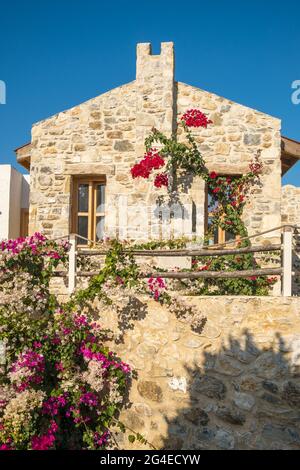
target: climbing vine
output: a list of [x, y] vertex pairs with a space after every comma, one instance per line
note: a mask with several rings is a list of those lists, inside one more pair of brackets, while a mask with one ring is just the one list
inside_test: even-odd
[[[182, 116], [178, 125], [182, 128], [187, 142], [178, 142], [176, 136], [167, 137], [154, 127], [145, 141], [146, 152], [143, 159], [132, 167], [131, 172], [133, 178], [141, 177], [147, 179], [152, 179], [156, 188], [166, 187], [169, 195], [178, 190], [178, 173], [184, 182], [184, 175], [200, 176], [206, 183], [210, 200], [208, 209], [210, 217], [205, 239], [206, 245], [214, 237], [214, 233], [219, 227], [236, 239], [236, 246], [241, 247], [249, 246], [250, 242], [246, 238], [248, 234], [243, 218], [243, 211], [253, 187], [260, 184], [260, 176], [263, 170], [259, 152], [249, 164], [248, 172], [242, 175], [226, 176], [219, 174], [214, 171], [209, 171], [192, 133], [192, 129], [200, 127], [206, 128], [212, 123], [203, 112], [196, 109], [190, 109]], [[229, 294], [266, 295], [277, 279], [260, 276], [254, 276], [247, 279], [208, 279], [192, 282], [193, 286], [198, 285], [197, 293], [206, 294]], [[258, 266], [257, 262], [253, 254], [243, 254], [238, 256], [222, 256], [218, 258], [208, 257], [201, 265], [201, 260], [194, 259], [192, 270], [226, 270], [231, 271], [252, 269]], [[159, 152], [155, 147], [158, 143], [160, 147]]]

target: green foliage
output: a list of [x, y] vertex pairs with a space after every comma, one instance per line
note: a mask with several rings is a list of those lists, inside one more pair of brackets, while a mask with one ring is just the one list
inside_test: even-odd
[[0, 446], [1, 450], [18, 449], [104, 449], [109, 439], [109, 431], [122, 407], [132, 377], [130, 368], [106, 345], [111, 333], [99, 326], [87, 306], [103, 288], [105, 280], [113, 279], [116, 283], [116, 276], [121, 275], [126, 285], [131, 285], [137, 276], [134, 262], [126, 269], [126, 261], [133, 262], [131, 254], [123, 254], [119, 243], [115, 241], [109, 253], [103, 270], [87, 289], [80, 292], [65, 304], [60, 304], [57, 298], [50, 294], [49, 284], [55, 267], [60, 263], [66, 267], [68, 246], [51, 243], [39, 234], [20, 242], [10, 241], [3, 245], [0, 276], [1, 281], [0, 338], [6, 345], [7, 352], [5, 365], [0, 372]]
[[[177, 190], [177, 170], [184, 171], [190, 175], [202, 177], [206, 183], [210, 200], [209, 208], [210, 218], [205, 240], [207, 246], [213, 237], [215, 232], [219, 227], [238, 239], [242, 238], [242, 241], [236, 244], [240, 247], [250, 246], [250, 242], [247, 238], [248, 232], [243, 220], [243, 213], [248, 197], [254, 186], [260, 185], [260, 175], [262, 171], [259, 151], [254, 160], [249, 165], [249, 171], [243, 175], [225, 176], [219, 175], [215, 172], [209, 172], [190, 129], [185, 122], [181, 121], [187, 142], [178, 142], [175, 134], [169, 138], [155, 128], [145, 140], [146, 151], [158, 142], [161, 146], [159, 152], [167, 161], [167, 169], [172, 176], [172, 187], [168, 190], [172, 192]], [[255, 277], [250, 279], [206, 279], [190, 283], [200, 295], [268, 295], [271, 287], [276, 282], [276, 278], [268, 278], [264, 276]], [[212, 257], [207, 259], [204, 269], [214, 271], [234, 271], [252, 269], [259, 266], [254, 254], [242, 254], [238, 257], [226, 255], [218, 258]], [[168, 246], [181, 248], [180, 244], [176, 244], [175, 240], [163, 242], [151, 242], [140, 247], [151, 249]]]

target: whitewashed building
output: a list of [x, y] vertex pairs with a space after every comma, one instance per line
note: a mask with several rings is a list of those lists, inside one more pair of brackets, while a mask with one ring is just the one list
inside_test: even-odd
[[24, 175], [22, 174], [9, 164], [2, 164], [0, 167], [0, 240], [10, 238], [16, 238], [20, 236], [24, 236], [28, 234], [28, 219], [29, 197], [29, 175]]

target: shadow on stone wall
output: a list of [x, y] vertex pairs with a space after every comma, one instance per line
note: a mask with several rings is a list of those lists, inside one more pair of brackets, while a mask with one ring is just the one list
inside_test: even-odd
[[133, 330], [135, 326], [135, 322], [143, 320], [147, 316], [148, 310], [147, 303], [142, 301], [134, 296], [130, 296], [126, 305], [121, 307], [117, 306], [116, 308], [117, 316], [117, 330], [119, 333], [116, 339], [116, 343], [124, 343], [124, 336], [127, 330]]
[[[169, 384], [173, 390], [172, 404], [168, 401], [168, 408], [174, 405], [174, 418], [164, 416], [167, 426], [167, 436], [157, 435], [152, 441], [156, 448], [173, 449], [300, 449], [300, 341], [284, 342], [278, 333], [277, 338], [277, 346], [266, 349], [260, 349], [249, 331], [245, 331], [240, 341], [229, 337], [227, 345], [223, 345], [218, 353], [203, 352], [203, 367], [192, 364], [186, 366], [186, 377], [170, 378]], [[162, 399], [162, 391], [158, 385], [154, 386], [154, 381], [152, 387], [152, 398], [158, 402]], [[142, 391], [142, 395], [147, 398], [147, 393]]]

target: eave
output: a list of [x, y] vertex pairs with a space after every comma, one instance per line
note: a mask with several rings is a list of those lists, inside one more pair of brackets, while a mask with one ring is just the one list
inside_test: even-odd
[[290, 139], [286, 137], [282, 136], [281, 141], [281, 145], [282, 153], [281, 151], [282, 172], [282, 176], [293, 166], [300, 160], [300, 142]]
[[31, 143], [28, 143], [14, 150], [16, 154], [16, 159], [19, 164], [23, 166], [26, 170], [30, 171], [30, 167], [31, 149]]

